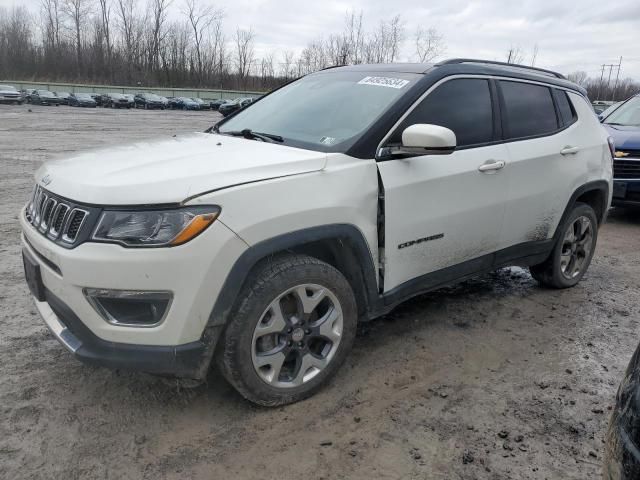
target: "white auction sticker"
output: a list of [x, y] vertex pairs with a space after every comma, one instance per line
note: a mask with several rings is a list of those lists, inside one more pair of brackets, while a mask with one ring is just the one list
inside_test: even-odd
[[387, 77], [367, 76], [358, 82], [358, 84], [370, 85], [388, 87], [398, 89], [400, 89], [407, 85], [410, 81], [398, 78]]

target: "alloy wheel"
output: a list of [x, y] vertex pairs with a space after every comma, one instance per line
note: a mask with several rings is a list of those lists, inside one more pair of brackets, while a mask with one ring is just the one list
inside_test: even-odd
[[563, 275], [568, 279], [572, 279], [581, 274], [589, 259], [593, 247], [594, 237], [592, 220], [585, 216], [580, 216], [568, 227], [564, 235], [560, 257], [560, 268]]
[[255, 371], [262, 380], [273, 387], [282, 388], [291, 388], [300, 386], [315, 377], [328, 366], [335, 354], [341, 341], [343, 326], [343, 313], [337, 297], [326, 287], [315, 284], [301, 284], [284, 292], [271, 302], [264, 312], [255, 328], [252, 341], [252, 360]]

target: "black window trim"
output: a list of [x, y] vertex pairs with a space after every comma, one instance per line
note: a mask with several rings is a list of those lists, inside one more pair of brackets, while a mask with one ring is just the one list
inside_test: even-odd
[[[568, 94], [575, 91], [559, 86], [541, 81], [537, 81], [497, 75], [481, 74], [453, 74], [445, 77], [431, 85], [422, 93], [396, 122], [378, 144], [375, 157], [376, 162], [391, 161], [399, 158], [386, 155], [380, 156], [381, 150], [385, 147], [388, 140], [402, 123], [425, 98], [438, 87], [446, 82], [457, 79], [485, 79], [489, 81], [493, 112], [494, 126], [494, 141], [458, 147], [453, 151], [459, 151], [469, 149], [547, 137], [555, 135], [574, 125], [578, 120], [578, 115], [571, 99]], [[508, 139], [508, 121], [505, 114], [505, 104], [500, 81], [509, 81], [542, 86], [550, 89], [551, 96], [556, 114], [556, 121], [559, 126], [557, 130], [537, 135]], [[562, 127], [556, 97], [555, 90], [566, 92], [573, 114], [573, 121]], [[419, 154], [409, 156], [424, 156]]]

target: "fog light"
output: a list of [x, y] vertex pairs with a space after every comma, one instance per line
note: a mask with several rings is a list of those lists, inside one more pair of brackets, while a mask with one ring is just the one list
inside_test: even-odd
[[121, 326], [140, 327], [153, 327], [159, 325], [164, 319], [169, 309], [173, 296], [171, 292], [163, 291], [137, 291], [102, 289], [85, 288], [83, 292], [88, 301], [102, 318], [110, 324]]

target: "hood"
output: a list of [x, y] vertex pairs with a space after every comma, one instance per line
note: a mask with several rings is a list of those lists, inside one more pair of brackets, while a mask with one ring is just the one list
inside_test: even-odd
[[21, 95], [19, 94], [21, 93], [16, 90], [4, 88], [0, 87], [0, 95], [10, 95], [8, 94], [15, 95]]
[[83, 203], [102, 205], [129, 205], [179, 203], [186, 199], [206, 192], [247, 183], [321, 170], [326, 165], [326, 154], [270, 143], [208, 133], [198, 133], [169, 139], [151, 141], [82, 153], [67, 159], [46, 162], [36, 173], [36, 181], [49, 191], [66, 198]]
[[640, 127], [636, 126], [610, 125], [605, 124], [604, 125], [606, 129], [614, 140], [615, 148], [619, 150], [640, 150]]

